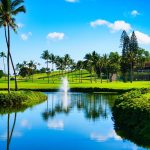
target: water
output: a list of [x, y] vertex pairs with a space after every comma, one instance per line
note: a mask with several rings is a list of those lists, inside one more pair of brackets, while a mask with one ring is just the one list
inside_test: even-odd
[[[123, 140], [120, 136], [117, 135], [114, 129], [114, 123], [112, 119], [112, 114], [111, 107], [113, 106], [114, 102], [115, 95], [109, 94], [97, 94], [75, 93], [63, 93], [59, 92], [57, 93], [46, 93], [48, 96], [48, 101], [28, 109], [23, 112], [18, 112], [15, 119], [15, 114], [11, 114], [9, 119], [9, 115], [0, 115], [0, 150], [5, 150], [6, 148], [12, 150], [48, 150], [52, 149], [59, 150], [95, 150], [143, 150], [144, 148], [139, 147], [131, 141], [127, 140]], [[8, 125], [10, 126], [9, 135], [12, 131], [12, 136], [8, 140]], [[8, 124], [8, 119], [10, 122], [10, 124]], [[13, 126], [14, 127], [13, 132], [12, 130]]]

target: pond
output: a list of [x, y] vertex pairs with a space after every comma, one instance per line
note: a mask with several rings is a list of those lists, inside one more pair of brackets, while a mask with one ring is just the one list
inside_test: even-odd
[[115, 101], [116, 95], [107, 93], [108, 94], [102, 94], [94, 93], [96, 94], [80, 93], [70, 93], [66, 94], [59, 92], [55, 93], [46, 93], [48, 96], [48, 100], [41, 104], [37, 105], [32, 108], [27, 109], [23, 112], [14, 113], [5, 115], [0, 115], [0, 150], [42, 150], [47, 150], [51, 149], [60, 150], [58, 149], [67, 150], [101, 150], [143, 150], [144, 148], [138, 146], [131, 141], [122, 138], [116, 133], [114, 129], [114, 125], [112, 113], [112, 107]]

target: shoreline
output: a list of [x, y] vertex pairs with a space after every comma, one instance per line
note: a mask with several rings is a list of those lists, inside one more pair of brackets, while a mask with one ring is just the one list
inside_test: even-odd
[[[110, 88], [112, 89], [108, 88], [99, 88], [95, 87], [97, 88], [70, 88], [70, 90], [68, 91], [73, 92], [81, 92], [85, 93], [83, 92], [88, 93], [101, 93], [99, 92], [104, 93], [123, 93], [128, 92], [134, 90], [136, 90], [136, 88], [126, 89], [116, 89]], [[51, 88], [47, 89], [49, 88], [36, 88], [34, 89], [30, 88], [32, 89], [28, 88], [21, 88], [17, 90], [20, 91], [30, 91], [45, 92], [58, 92], [59, 90], [60, 89]], [[0, 88], [0, 91], [7, 91], [7, 88]], [[147, 88], [140, 88], [143, 89], [149, 89]], [[14, 89], [11, 89], [11, 91], [14, 91]]]

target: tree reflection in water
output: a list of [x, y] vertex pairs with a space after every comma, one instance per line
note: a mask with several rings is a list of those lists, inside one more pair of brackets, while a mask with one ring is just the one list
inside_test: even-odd
[[55, 97], [54, 99], [54, 94], [51, 95], [51, 99], [50, 96], [48, 100], [49, 105], [42, 114], [44, 120], [47, 121], [48, 121], [49, 118], [53, 118], [56, 115], [60, 113], [69, 114], [71, 110], [75, 108], [79, 111], [83, 111], [85, 115], [85, 118], [95, 121], [97, 119], [104, 118], [102, 119], [107, 119], [108, 115], [108, 112], [107, 112], [112, 106], [114, 101], [111, 100], [114, 99], [111, 94], [111, 96], [100, 94], [93, 93], [93, 94], [76, 93], [68, 94], [63, 93], [59, 93], [58, 97], [57, 98]]
[[11, 131], [10, 128], [10, 119], [11, 115], [9, 113], [7, 116], [7, 143], [6, 150], [9, 150], [9, 148], [13, 134], [16, 122], [17, 114], [16, 112], [14, 115], [14, 119]]

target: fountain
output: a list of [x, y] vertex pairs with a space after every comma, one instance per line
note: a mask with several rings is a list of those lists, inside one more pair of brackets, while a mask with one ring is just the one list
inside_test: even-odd
[[63, 109], [67, 110], [69, 105], [70, 105], [69, 97], [68, 93], [69, 89], [69, 85], [67, 77], [63, 77], [65, 78], [62, 78], [62, 85], [60, 91], [63, 92], [62, 98], [63, 108]]
[[68, 80], [67, 77], [63, 77], [65, 78], [62, 78], [62, 82], [61, 91], [64, 91], [62, 92], [67, 93], [69, 90]]

